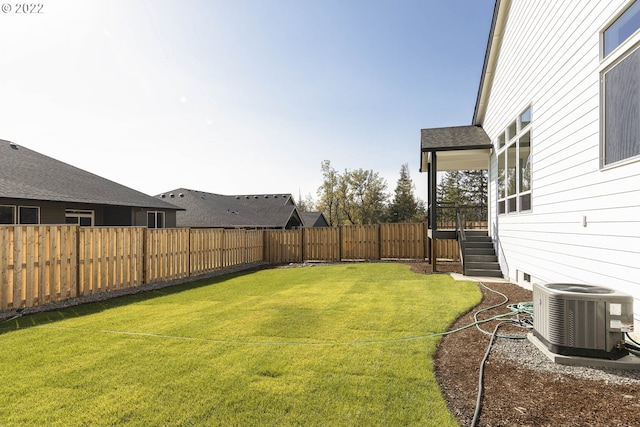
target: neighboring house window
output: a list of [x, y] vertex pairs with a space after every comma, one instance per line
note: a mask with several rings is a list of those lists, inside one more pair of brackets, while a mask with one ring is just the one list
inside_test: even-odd
[[94, 210], [73, 210], [67, 209], [65, 213], [66, 220], [66, 224], [72, 225], [87, 226], [94, 226]]
[[147, 212], [148, 222], [148, 228], [165, 228], [165, 217], [164, 212], [160, 211], [149, 211]]
[[496, 146], [498, 150], [498, 214], [527, 211], [531, 210], [531, 107], [529, 107], [515, 119], [496, 139]]
[[635, 33], [640, 29], [640, 2], [636, 1], [608, 27], [604, 30], [602, 38], [603, 46], [603, 58], [607, 63], [601, 74], [601, 118], [602, 122], [601, 143], [601, 167], [603, 167], [640, 156], [640, 49], [639, 45], [629, 45], [627, 49], [622, 49], [614, 55], [609, 56], [615, 49], [622, 45]]
[[16, 224], [16, 206], [0, 205], [0, 224]]
[[18, 223], [27, 225], [32, 224], [40, 224], [40, 207], [19, 206], [18, 215]]

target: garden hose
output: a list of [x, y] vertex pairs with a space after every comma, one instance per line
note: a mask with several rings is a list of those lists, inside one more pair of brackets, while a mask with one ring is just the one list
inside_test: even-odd
[[[501, 295], [504, 299], [502, 302], [480, 310], [474, 313], [475, 327], [483, 333], [491, 336], [484, 356], [480, 364], [476, 405], [471, 425], [473, 427], [477, 425], [480, 416], [483, 391], [484, 368], [492, 347], [495, 338], [520, 339], [527, 338], [525, 336], [498, 335], [497, 332], [502, 325], [511, 324], [528, 329], [532, 328], [533, 302], [524, 302], [506, 305], [510, 312], [495, 316], [486, 320], [497, 320], [509, 316], [515, 316], [515, 319], [505, 319], [498, 323], [492, 332], [488, 332], [479, 327], [479, 324], [484, 322], [477, 319], [478, 314], [503, 305], [509, 301], [508, 297], [504, 294], [488, 287], [483, 282], [479, 282], [481, 286], [491, 292]], [[521, 315], [526, 315], [522, 319]]]

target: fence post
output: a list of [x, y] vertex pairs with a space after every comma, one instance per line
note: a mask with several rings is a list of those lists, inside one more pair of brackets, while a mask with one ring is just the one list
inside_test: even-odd
[[304, 249], [305, 245], [304, 238], [304, 227], [301, 227], [300, 230], [300, 263], [303, 263], [305, 259], [304, 254]]
[[340, 225], [337, 226], [338, 236], [338, 261], [341, 262], [342, 260], [342, 226]]
[[222, 229], [222, 231], [220, 241], [221, 248], [220, 253], [220, 268], [224, 268], [225, 267], [224, 263], [225, 259], [225, 250], [226, 252], [225, 243], [225, 229]]
[[142, 228], [142, 237], [143, 241], [142, 248], [142, 268], [141, 281], [142, 281], [141, 285], [147, 284], [147, 277], [148, 273], [147, 270], [149, 245], [147, 233], [147, 228]]
[[76, 238], [75, 251], [76, 264], [75, 273], [75, 296], [79, 296], [80, 292], [80, 234], [80, 226], [76, 226], [75, 229]]
[[191, 240], [191, 228], [187, 228], [188, 232], [187, 241], [187, 276], [190, 277], [192, 276], [191, 255], [191, 247], [192, 249]]
[[377, 246], [377, 259], [380, 260], [382, 259], [382, 235], [381, 224], [377, 224], [377, 241], [378, 239]]

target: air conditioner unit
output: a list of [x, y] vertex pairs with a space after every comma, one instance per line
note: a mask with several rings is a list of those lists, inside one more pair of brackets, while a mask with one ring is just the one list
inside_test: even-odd
[[628, 354], [624, 346], [624, 333], [633, 331], [633, 296], [605, 287], [581, 284], [552, 283], [543, 285], [533, 284], [534, 316], [534, 335], [554, 354], [613, 359], [618, 359]]

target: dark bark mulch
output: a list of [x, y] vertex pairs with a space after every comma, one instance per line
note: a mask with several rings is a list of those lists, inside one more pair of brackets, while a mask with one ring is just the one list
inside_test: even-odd
[[[478, 426], [640, 426], [640, 386], [616, 383], [615, 381], [583, 379], [568, 375], [541, 370], [534, 370], [518, 365], [517, 361], [501, 360], [490, 355], [484, 370], [484, 389]], [[490, 338], [473, 327], [444, 337], [439, 345], [434, 362], [437, 379], [450, 409], [461, 425], [466, 426], [471, 424], [476, 406], [480, 364], [485, 354]], [[486, 283], [492, 288], [505, 294], [511, 302], [532, 301], [531, 292], [516, 285], [505, 283]], [[501, 301], [501, 297], [481, 288], [483, 293], [483, 299], [480, 305], [456, 321], [451, 329], [473, 322], [473, 314], [480, 308], [489, 306]], [[416, 263], [411, 265], [414, 271], [428, 274], [431, 270], [429, 263]], [[502, 307], [488, 312], [483, 318], [505, 312], [506, 308]], [[495, 326], [491, 323], [483, 327], [491, 332]], [[457, 267], [451, 263], [450, 270], [455, 272]], [[446, 269], [438, 263], [439, 272]]]

